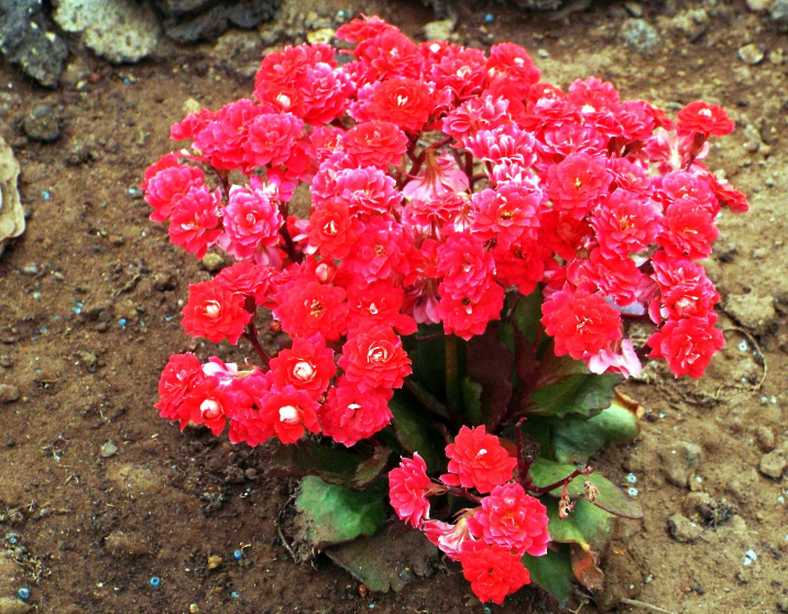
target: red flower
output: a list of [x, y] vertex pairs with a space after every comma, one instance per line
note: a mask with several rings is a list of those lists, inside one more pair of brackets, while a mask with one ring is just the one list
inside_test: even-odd
[[735, 125], [722, 107], [698, 100], [690, 103], [680, 110], [677, 117], [677, 126], [680, 134], [688, 134], [699, 133], [705, 136], [724, 136], [734, 131]]
[[388, 473], [390, 503], [399, 518], [414, 527], [419, 527], [423, 520], [429, 517], [430, 505], [427, 497], [434, 485], [426, 473], [427, 467], [425, 462], [418, 453], [414, 453], [413, 459], [402, 458], [399, 466]]
[[676, 376], [688, 375], [694, 378], [699, 378], [705, 370], [713, 355], [724, 346], [724, 337], [721, 331], [715, 327], [717, 316], [712, 313], [704, 317], [691, 317], [666, 321], [662, 327], [647, 340], [647, 344], [652, 348], [650, 358], [663, 358]]
[[362, 331], [357, 331], [349, 336], [342, 349], [342, 356], [339, 361], [339, 366], [344, 369], [346, 379], [364, 389], [383, 389], [392, 390], [401, 387], [404, 380], [411, 372], [411, 361], [402, 347], [400, 339], [389, 326], [374, 326]]
[[365, 111], [369, 119], [377, 119], [389, 121], [394, 123], [407, 132], [416, 133], [422, 129], [432, 113], [433, 104], [433, 96], [425, 84], [421, 81], [409, 78], [395, 77], [386, 80], [375, 85]]
[[521, 561], [519, 556], [512, 555], [510, 551], [497, 546], [492, 546], [479, 542], [467, 542], [466, 546], [461, 553], [459, 558], [465, 579], [470, 582], [473, 593], [483, 602], [493, 601], [500, 606], [503, 602], [505, 597], [530, 583], [530, 574]]
[[626, 256], [643, 251], [653, 244], [661, 228], [659, 209], [657, 203], [643, 199], [640, 195], [617, 188], [608, 199], [592, 212], [591, 224], [595, 231], [597, 240], [605, 253]]
[[507, 483], [495, 487], [490, 494], [482, 499], [481, 506], [469, 519], [469, 527], [475, 537], [484, 541], [488, 544], [502, 547], [521, 557], [526, 552], [533, 556], [541, 556], [546, 553], [549, 540], [547, 510], [539, 500], [527, 494], [519, 484]]
[[511, 43], [500, 43], [492, 46], [487, 61], [487, 72], [489, 83], [494, 84], [503, 82], [515, 86], [520, 94], [520, 98], [524, 98], [530, 86], [538, 82], [540, 77], [540, 72], [525, 49], [518, 45]]
[[246, 151], [248, 164], [253, 167], [260, 167], [268, 165], [282, 165], [289, 159], [294, 143], [300, 138], [303, 128], [303, 121], [290, 113], [265, 113], [256, 116], [247, 128]]
[[272, 307], [270, 294], [271, 280], [273, 273], [273, 267], [256, 264], [248, 259], [224, 268], [220, 272], [214, 279], [216, 283], [224, 287], [232, 293], [254, 298], [255, 305]]
[[274, 385], [281, 388], [288, 385], [308, 392], [317, 400], [325, 391], [336, 372], [336, 366], [334, 362], [333, 351], [328, 348], [320, 335], [316, 335], [310, 338], [297, 337], [290, 348], [282, 350], [270, 362]]
[[376, 166], [384, 169], [391, 165], [398, 165], [408, 146], [408, 137], [394, 124], [387, 121], [374, 120], [366, 122], [359, 123], [344, 134], [342, 143], [344, 149], [354, 164], [360, 166]]
[[547, 333], [554, 338], [554, 351], [557, 356], [569, 355], [573, 358], [580, 360], [607, 348], [622, 337], [620, 314], [606, 302], [603, 297], [595, 293], [573, 292], [569, 288], [552, 293], [542, 304], [542, 322]]
[[286, 332], [292, 336], [308, 337], [320, 332], [327, 341], [335, 341], [346, 332], [348, 307], [345, 300], [346, 294], [342, 288], [328, 284], [322, 284], [316, 281], [304, 281], [299, 279], [284, 288], [280, 288], [276, 295], [277, 305], [274, 310], [274, 314]]
[[283, 387], [275, 387], [261, 399], [257, 400], [262, 416], [271, 425], [271, 429], [277, 438], [284, 444], [291, 444], [297, 442], [306, 432], [319, 433], [319, 425], [317, 415], [318, 404], [308, 392], [287, 385]]
[[235, 345], [246, 327], [253, 315], [245, 309], [243, 296], [232, 292], [214, 280], [209, 280], [190, 285], [188, 301], [184, 307], [182, 324], [185, 331], [191, 336], [202, 337], [212, 342], [217, 343], [226, 340]]
[[350, 315], [349, 320], [351, 331], [363, 330], [378, 325], [389, 325], [402, 335], [413, 334], [416, 330], [416, 324], [412, 317], [401, 312], [404, 300], [404, 292], [402, 288], [388, 281], [378, 281], [370, 284], [364, 283], [357, 283], [348, 290], [349, 296]]
[[476, 234], [464, 233], [458, 233], [449, 236], [438, 248], [438, 273], [443, 277], [440, 289], [442, 296], [449, 296], [460, 301], [467, 296], [477, 296], [485, 291], [490, 284], [494, 268], [494, 260], [492, 254], [485, 249], [482, 238]]
[[324, 259], [341, 259], [347, 256], [357, 239], [356, 229], [350, 216], [348, 204], [339, 198], [331, 198], [314, 207], [310, 215], [308, 237], [310, 246], [315, 248]]
[[591, 204], [607, 192], [611, 178], [607, 172], [604, 160], [584, 153], [576, 153], [568, 156], [559, 164], [549, 167], [547, 178], [548, 189], [551, 198], [557, 207], [565, 209], [572, 209], [576, 208], [585, 209]]
[[467, 340], [474, 336], [483, 334], [489, 322], [498, 318], [504, 303], [504, 290], [496, 282], [489, 282], [482, 288], [476, 288], [457, 299], [453, 293], [444, 293], [444, 283], [440, 283], [439, 290], [441, 296], [437, 312], [442, 322], [445, 334], [453, 334]]
[[204, 174], [201, 169], [181, 164], [176, 154], [171, 153], [164, 156], [146, 169], [142, 187], [146, 201], [153, 210], [150, 215], [151, 221], [164, 222], [172, 213], [173, 209], [177, 207], [181, 198], [185, 196], [192, 187], [199, 188], [204, 185]]
[[345, 378], [340, 376], [335, 387], [330, 390], [326, 401], [321, 410], [320, 419], [323, 432], [337, 442], [349, 447], [375, 434], [387, 426], [391, 422], [392, 414], [388, 406], [388, 401], [390, 394], [388, 390], [372, 390], [362, 389]]
[[171, 212], [168, 232], [171, 242], [200, 258], [204, 256], [208, 248], [216, 242], [221, 234], [219, 211], [220, 196], [218, 191], [210, 193], [207, 188], [203, 185], [190, 187], [187, 193], [179, 198], [176, 205]]
[[448, 458], [448, 473], [441, 476], [442, 481], [451, 486], [461, 486], [465, 488], [475, 488], [481, 493], [488, 493], [496, 486], [510, 480], [518, 461], [503, 447], [497, 437], [486, 432], [486, 427], [482, 425], [471, 429], [463, 425], [452, 443], [447, 445], [445, 451]]
[[159, 399], [155, 406], [159, 411], [161, 417], [170, 420], [178, 420], [182, 431], [189, 422], [189, 417], [183, 410], [183, 403], [190, 392], [205, 379], [199, 359], [192, 353], [171, 355], [166, 366], [162, 371], [158, 385]]
[[207, 426], [214, 436], [218, 436], [224, 429], [228, 418], [236, 411], [244, 407], [251, 407], [251, 399], [231, 386], [222, 386], [217, 378], [210, 377], [204, 379], [192, 389], [184, 401], [183, 412], [188, 418], [189, 423]]
[[681, 258], [698, 259], [708, 257], [711, 253], [713, 243], [719, 234], [714, 222], [714, 216], [712, 212], [688, 200], [680, 200], [669, 206], [664, 218], [664, 230], [657, 239], [658, 244], [663, 248], [668, 255], [674, 258]]

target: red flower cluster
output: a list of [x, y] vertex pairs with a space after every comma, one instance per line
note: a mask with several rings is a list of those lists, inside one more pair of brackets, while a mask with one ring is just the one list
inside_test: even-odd
[[[527, 494], [521, 485], [512, 480], [516, 459], [507, 452], [497, 437], [487, 434], [484, 425], [473, 429], [462, 427], [454, 442], [445, 447], [450, 471], [434, 483], [428, 476], [426, 462], [416, 453], [412, 459], [403, 458], [399, 466], [389, 472], [389, 491], [391, 504], [400, 519], [422, 530], [429, 539], [450, 558], [460, 563], [473, 591], [480, 600], [501, 603], [506, 596], [530, 582], [530, 577], [521, 560], [525, 553], [539, 557], [546, 553], [549, 540], [547, 510], [539, 500]], [[464, 510], [454, 524], [429, 518], [430, 508], [428, 497], [450, 492], [478, 500], [480, 506]], [[471, 490], [487, 495], [479, 498]]]
[[[637, 373], [641, 364], [624, 325], [626, 317], [648, 315], [659, 328], [648, 340], [652, 357], [664, 358], [677, 375], [699, 376], [723, 341], [712, 309], [720, 298], [697, 260], [708, 256], [717, 233], [714, 223], [722, 204], [746, 211], [745, 197], [709, 172], [702, 162], [709, 137], [724, 135], [734, 127], [722, 108], [697, 101], [681, 110], [675, 127], [662, 111], [643, 101], [622, 101], [612, 85], [593, 78], [573, 83], [565, 92], [540, 80], [539, 72], [524, 49], [509, 43], [494, 45], [488, 54], [446, 42], [415, 43], [379, 18], [360, 18], [341, 27], [337, 37], [355, 45], [341, 63], [329, 45], [300, 45], [266, 56], [256, 77], [254, 97], [190, 115], [170, 129], [173, 140], [192, 140], [192, 149], [169, 153], [146, 170], [142, 186], [154, 221], [168, 222], [171, 241], [198, 256], [218, 246], [238, 262], [212, 280], [191, 286], [182, 326], [191, 335], [237, 344], [260, 307], [267, 308], [294, 343], [264, 370], [226, 376], [220, 392], [240, 400], [221, 414], [230, 420], [232, 438], [254, 443], [281, 432], [270, 424], [300, 425], [286, 430], [286, 441], [301, 431], [319, 431], [348, 446], [375, 433], [391, 421], [387, 401], [411, 370], [399, 336], [413, 334], [418, 323], [442, 323], [445, 332], [470, 339], [499, 317], [507, 292], [531, 293], [539, 282], [544, 285], [543, 323], [557, 354], [583, 360], [595, 372]], [[299, 183], [311, 186], [311, 210], [304, 220], [288, 214], [288, 203]], [[189, 402], [174, 416], [181, 389], [171, 399], [166, 385], [161, 403], [169, 417], [196, 422]], [[473, 477], [452, 451], [448, 482], [465, 487]], [[206, 396], [204, 381], [189, 381]]]

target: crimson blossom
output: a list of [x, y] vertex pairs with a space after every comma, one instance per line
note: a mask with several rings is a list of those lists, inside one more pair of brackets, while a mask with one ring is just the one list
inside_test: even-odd
[[[227, 431], [232, 442], [257, 446], [273, 438], [286, 445], [320, 435], [348, 448], [384, 430], [394, 418], [389, 404], [396, 391], [413, 382], [409, 335], [429, 329], [467, 341], [490, 330], [490, 324], [512, 314], [522, 297], [539, 291], [541, 323], [554, 355], [580, 361], [593, 373], [639, 374], [644, 357], [664, 360], [676, 376], [699, 377], [724, 342], [713, 311], [720, 297], [699, 262], [711, 254], [721, 207], [747, 211], [747, 198], [705, 165], [710, 139], [728, 134], [735, 126], [722, 107], [697, 100], [683, 107], [675, 122], [657, 107], [643, 100], [623, 100], [613, 85], [593, 77], [561, 87], [546, 82], [525, 49], [507, 41], [484, 51], [445, 41], [413, 42], [397, 28], [376, 17], [360, 17], [337, 29], [342, 50], [323, 44], [287, 46], [263, 57], [250, 97], [192, 113], [171, 127], [170, 137], [179, 144], [145, 170], [142, 186], [152, 222], [166, 224], [171, 243], [200, 258], [209, 250], [223, 251], [233, 263], [212, 279], [191, 284], [181, 323], [186, 333], [215, 343], [249, 341], [257, 358], [241, 365], [174, 354], [161, 375], [157, 408], [165, 419]], [[429, 481], [418, 457], [392, 474], [392, 500], [398, 513], [461, 564], [478, 597], [498, 602], [529, 579], [515, 555], [545, 551], [544, 512], [511, 484], [517, 463], [491, 431], [462, 427], [447, 447], [448, 466], [439, 483]], [[467, 488], [488, 498], [480, 511], [451, 523], [430, 519], [424, 495]], [[257, 331], [265, 313], [267, 330], [281, 334], [278, 353], [263, 346]], [[634, 320], [654, 328], [650, 336], [630, 334]]]

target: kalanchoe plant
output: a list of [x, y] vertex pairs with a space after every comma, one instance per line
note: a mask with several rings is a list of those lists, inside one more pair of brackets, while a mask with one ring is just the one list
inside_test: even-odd
[[[383, 503], [387, 492], [395, 514], [457, 562], [479, 599], [498, 603], [532, 579], [565, 602], [572, 574], [589, 588], [599, 585], [598, 559], [614, 516], [640, 517], [638, 505], [586, 463], [607, 443], [631, 439], [637, 432], [637, 411], [613, 390], [622, 377], [639, 374], [644, 357], [663, 359], [677, 376], [699, 377], [723, 341], [713, 309], [720, 297], [698, 261], [710, 255], [720, 207], [746, 211], [746, 198], [705, 167], [709, 138], [728, 134], [734, 126], [722, 108], [699, 101], [683, 107], [675, 121], [645, 100], [622, 100], [613, 85], [594, 78], [573, 82], [565, 91], [544, 81], [525, 49], [510, 43], [495, 44], [488, 53], [439, 40], [416, 44], [389, 23], [365, 16], [339, 28], [340, 51], [324, 44], [287, 47], [262, 59], [252, 97], [189, 115], [170, 129], [173, 141], [191, 141], [190, 147], [167, 154], [145, 171], [143, 188], [154, 222], [168, 222], [170, 241], [199, 257], [216, 247], [236, 261], [210, 280], [191, 285], [182, 319], [186, 333], [215, 342], [248, 340], [254, 355], [240, 367], [214, 357], [203, 363], [193, 354], [174, 354], [161, 375], [157, 408], [164, 418], [228, 433], [231, 442], [256, 446], [275, 438], [281, 445], [274, 460], [306, 475], [295, 503], [313, 545], [319, 548], [375, 533], [390, 515]], [[290, 338], [276, 354], [265, 349], [256, 330], [261, 324]], [[309, 187], [309, 210], [298, 217], [289, 204], [300, 185]], [[654, 328], [650, 337], [629, 335], [633, 323]]]

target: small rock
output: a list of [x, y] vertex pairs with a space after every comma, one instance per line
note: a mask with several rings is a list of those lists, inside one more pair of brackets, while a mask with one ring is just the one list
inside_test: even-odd
[[788, 31], [788, 0], [774, 0], [769, 16], [771, 21], [777, 25], [778, 30], [785, 32]]
[[107, 478], [126, 491], [131, 494], [137, 495], [144, 494], [151, 494], [160, 491], [164, 485], [164, 479], [162, 474], [153, 471], [147, 467], [133, 464], [122, 464], [118, 465], [111, 465], [107, 471]]
[[658, 455], [662, 463], [662, 470], [669, 482], [679, 487], [687, 487], [695, 469], [701, 464], [703, 455], [701, 447], [696, 444], [687, 442], [677, 442], [677, 443], [658, 450]]
[[79, 361], [88, 371], [92, 373], [96, 371], [98, 364], [98, 358], [96, 354], [92, 352], [85, 350], [81, 350], [77, 352], [77, 357]]
[[754, 65], [758, 64], [763, 61], [765, 55], [763, 50], [757, 45], [753, 43], [738, 48], [737, 55], [739, 59], [747, 64]]
[[32, 140], [46, 143], [50, 143], [58, 140], [62, 133], [62, 121], [59, 113], [57, 109], [51, 105], [45, 104], [38, 104], [25, 116], [22, 122], [22, 127], [25, 134]]
[[777, 608], [779, 612], [784, 613], [788, 613], [788, 595], [784, 595], [779, 598], [777, 604]]
[[765, 452], [770, 452], [775, 448], [776, 442], [774, 433], [772, 429], [762, 425], [757, 427], [755, 433], [756, 440], [760, 448]]
[[[274, 17], [281, 0], [238, 0], [234, 2], [210, 3], [201, 2], [199, 9], [194, 9], [190, 11], [164, 11], [170, 14], [164, 21], [164, 28], [167, 36], [178, 42], [195, 42], [199, 40], [210, 40], [214, 39], [223, 33], [231, 26], [247, 29], [253, 28], [262, 22], [270, 20]], [[171, 4], [170, 0], [156, 0], [156, 4], [161, 5]]]
[[690, 42], [694, 42], [700, 38], [706, 31], [709, 25], [710, 19], [706, 9], [693, 9], [682, 11], [670, 20], [670, 26], [674, 29], [686, 35]]
[[9, 403], [17, 401], [20, 397], [20, 391], [18, 387], [14, 385], [4, 384], [0, 384], [0, 403]]
[[621, 36], [628, 46], [633, 50], [644, 55], [652, 55], [657, 52], [661, 44], [660, 38], [656, 29], [644, 19], [630, 18], [625, 21], [621, 30]]
[[209, 555], [207, 561], [207, 566], [208, 570], [214, 570], [218, 568], [222, 565], [223, 561], [222, 557], [218, 555]]
[[66, 44], [61, 37], [51, 30], [40, 0], [0, 0], [0, 53], [10, 62], [19, 66], [24, 73], [45, 87], [53, 88], [57, 86], [68, 51]]
[[203, 268], [210, 272], [214, 273], [219, 271], [224, 265], [224, 258], [219, 254], [213, 252], [209, 252], [201, 259], [201, 264]]
[[111, 554], [116, 557], [129, 557], [133, 558], [148, 554], [150, 550], [143, 536], [136, 533], [126, 532], [119, 530], [115, 530], [105, 538], [104, 545]]
[[783, 452], [779, 450], [775, 450], [764, 455], [761, 459], [759, 465], [759, 471], [764, 475], [773, 479], [778, 480], [781, 478], [788, 462]]
[[28, 612], [31, 610], [31, 606], [15, 597], [0, 597], [0, 614], [23, 614]]
[[116, 455], [118, 451], [118, 447], [112, 440], [108, 440], [101, 446], [100, 451], [100, 456], [103, 458], [109, 458]]
[[746, 0], [746, 4], [751, 11], [758, 12], [763, 12], [767, 11], [771, 7], [773, 0]]
[[160, 35], [160, 29], [157, 17], [148, 5], [129, 0], [60, 0], [54, 13], [54, 19], [65, 31], [73, 33], [81, 32], [85, 45], [99, 55], [114, 63], [136, 62], [152, 54], [158, 43]]
[[670, 535], [680, 543], [691, 543], [698, 539], [703, 532], [702, 528], [681, 514], [674, 514], [668, 518], [667, 524]]
[[773, 303], [772, 297], [751, 294], [729, 294], [725, 301], [725, 311], [744, 326], [756, 334], [762, 334], [768, 332], [776, 322], [777, 315]]
[[12, 356], [8, 354], [0, 354], [0, 366], [7, 368], [11, 368], [14, 364], [14, 360]]
[[320, 28], [320, 29], [309, 32], [306, 37], [309, 44], [330, 44], [334, 38], [336, 31], [332, 28]]
[[634, 17], [643, 17], [643, 9], [641, 5], [636, 2], [629, 1], [624, 3], [625, 8], [630, 15]]
[[423, 29], [426, 40], [448, 40], [455, 27], [455, 21], [452, 19], [444, 19], [442, 20], [432, 21], [425, 24]]
[[0, 136], [0, 203], [3, 203], [0, 207], [0, 254], [1, 256], [9, 239], [18, 237], [24, 232], [26, 227], [24, 210], [22, 206], [17, 184], [20, 168], [19, 164], [13, 154], [11, 147], [7, 145], [4, 139]]

